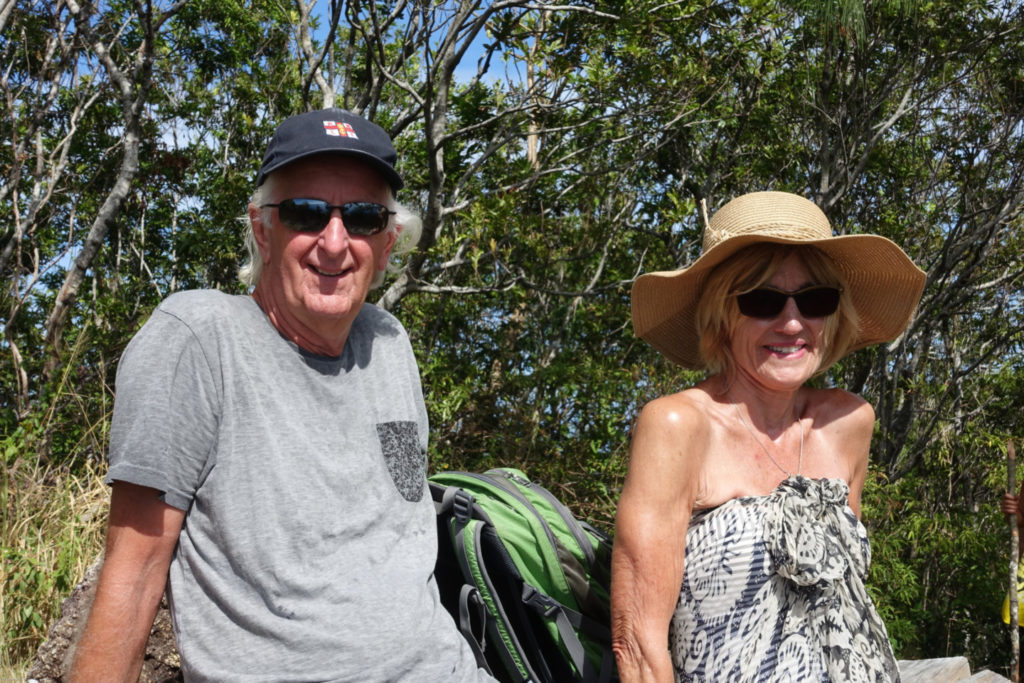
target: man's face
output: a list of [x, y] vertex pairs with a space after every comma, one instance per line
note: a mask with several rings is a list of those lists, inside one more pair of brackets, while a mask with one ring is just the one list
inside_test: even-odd
[[[309, 350], [322, 353], [339, 353], [352, 323], [365, 299], [377, 271], [385, 267], [396, 237], [390, 230], [369, 236], [355, 236], [348, 233], [338, 210], [333, 210], [330, 219], [320, 232], [295, 232], [282, 224], [276, 208], [259, 209], [250, 205], [250, 213], [263, 264], [263, 273], [255, 295], [279, 331]], [[321, 155], [293, 163], [274, 173], [264, 203], [277, 203], [286, 199], [300, 198], [319, 199], [336, 206], [356, 200], [386, 205], [389, 197], [386, 182], [373, 168], [353, 158], [335, 155]]]

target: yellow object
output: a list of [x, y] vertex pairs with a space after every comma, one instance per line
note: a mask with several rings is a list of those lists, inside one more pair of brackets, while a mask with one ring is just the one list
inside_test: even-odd
[[[1024, 598], [1024, 562], [1018, 562], [1017, 583], [1018, 605], [1018, 625], [1024, 627], [1024, 604], [1021, 603], [1021, 599]], [[1004, 599], [1002, 610], [1002, 618], [1004, 623], [1008, 625], [1010, 622], [1010, 597], [1008, 593]]]

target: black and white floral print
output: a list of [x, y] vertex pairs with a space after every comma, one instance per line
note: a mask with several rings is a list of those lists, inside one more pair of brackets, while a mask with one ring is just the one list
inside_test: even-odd
[[814, 480], [795, 475], [783, 481], [769, 496], [734, 499], [714, 509], [695, 513], [687, 534], [686, 567], [679, 601], [671, 625], [670, 644], [677, 681], [708, 683], [715, 681], [761, 682], [898, 682], [899, 673], [885, 629], [862, 583], [871, 559], [866, 531], [847, 504], [848, 488], [842, 480]]

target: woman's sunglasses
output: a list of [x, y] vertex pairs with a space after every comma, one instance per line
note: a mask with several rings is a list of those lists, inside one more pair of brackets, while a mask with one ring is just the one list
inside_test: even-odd
[[300, 198], [290, 198], [280, 202], [263, 204], [261, 208], [270, 207], [277, 208], [280, 222], [291, 230], [299, 232], [319, 232], [327, 225], [334, 209], [339, 209], [344, 226], [351, 235], [368, 236], [379, 233], [387, 227], [389, 217], [395, 213], [384, 206], [373, 202], [349, 202], [339, 205], [333, 205], [323, 200]]
[[790, 292], [770, 287], [762, 287], [737, 295], [737, 303], [740, 311], [744, 316], [762, 319], [772, 319], [779, 315], [784, 309], [789, 298], [793, 298], [801, 315], [807, 318], [821, 318], [835, 313], [839, 305], [841, 289], [832, 286], [816, 285]]

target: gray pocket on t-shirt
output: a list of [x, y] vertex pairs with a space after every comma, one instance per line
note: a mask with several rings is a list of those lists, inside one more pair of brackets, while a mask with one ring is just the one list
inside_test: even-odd
[[397, 489], [404, 499], [411, 502], [419, 502], [423, 495], [425, 475], [425, 455], [420, 451], [417, 424], [412, 421], [396, 421], [385, 423], [378, 423], [376, 427], [382, 451], [388, 470]]

